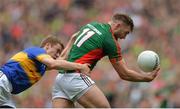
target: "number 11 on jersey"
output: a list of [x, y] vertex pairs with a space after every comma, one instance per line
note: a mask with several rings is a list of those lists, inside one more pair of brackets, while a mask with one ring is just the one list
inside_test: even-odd
[[74, 43], [75, 46], [76, 44], [78, 48], [79, 47], [87, 40], [96, 33], [88, 28], [85, 28], [82, 33], [78, 36]]

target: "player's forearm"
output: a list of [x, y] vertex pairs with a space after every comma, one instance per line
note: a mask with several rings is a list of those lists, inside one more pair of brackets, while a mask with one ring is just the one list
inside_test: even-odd
[[135, 82], [149, 82], [153, 80], [154, 79], [149, 78], [143, 74], [139, 72], [137, 72], [133, 70], [127, 70], [124, 76], [121, 77], [122, 79]]
[[82, 65], [78, 63], [69, 62], [65, 60], [57, 60], [57, 61], [54, 67], [57, 69], [71, 70], [78, 70], [82, 68]]
[[135, 70], [130, 70], [125, 63], [126, 62], [120, 61], [115, 63], [112, 62], [112, 64], [115, 69], [119, 75], [120, 77], [121, 78], [125, 80], [136, 82], [147, 82], [152, 81], [152, 77], [151, 79], [150, 76], [148, 76], [142, 73], [134, 71]]

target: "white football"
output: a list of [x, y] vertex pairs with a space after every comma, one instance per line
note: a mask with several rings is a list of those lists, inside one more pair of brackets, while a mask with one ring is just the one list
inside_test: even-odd
[[137, 62], [140, 69], [144, 71], [145, 72], [150, 72], [156, 69], [160, 63], [159, 57], [158, 54], [153, 51], [147, 50], [142, 52], [138, 55], [138, 57]]

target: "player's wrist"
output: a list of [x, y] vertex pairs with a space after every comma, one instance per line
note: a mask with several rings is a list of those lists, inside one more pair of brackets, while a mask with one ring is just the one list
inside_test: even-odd
[[82, 70], [84, 68], [83, 65], [84, 64], [77, 63], [77, 70]]

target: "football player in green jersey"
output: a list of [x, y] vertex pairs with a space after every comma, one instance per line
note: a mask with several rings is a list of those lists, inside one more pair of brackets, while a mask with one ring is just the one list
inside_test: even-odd
[[[148, 73], [142, 73], [129, 69], [122, 59], [121, 50], [120, 46], [117, 41], [117, 39], [125, 39], [128, 34], [133, 31], [134, 25], [132, 20], [129, 16], [122, 14], [114, 14], [110, 22], [103, 24], [104, 23], [94, 22], [90, 23], [82, 27], [77, 35], [75, 42], [69, 42], [67, 47], [65, 50], [70, 52], [67, 58], [68, 61], [80, 63], [89, 63], [92, 70], [98, 61], [104, 56], [108, 56], [110, 61], [114, 68], [117, 72], [120, 77], [121, 78], [128, 81], [141, 82], [149, 82], [153, 80], [157, 76], [159, 69], [159, 67], [153, 71]], [[55, 84], [53, 88], [52, 97], [53, 107], [60, 108], [69, 108], [74, 107], [74, 102], [76, 101], [83, 106], [87, 108], [110, 108], [110, 105], [104, 94], [102, 92], [95, 84], [95, 83], [89, 76], [82, 74], [77, 71], [73, 70], [69, 70], [60, 73], [62, 74], [58, 74], [56, 78]], [[66, 57], [67, 54], [63, 52], [63, 55]], [[70, 51], [68, 50], [72, 44]]]

